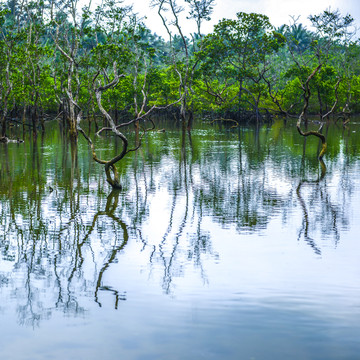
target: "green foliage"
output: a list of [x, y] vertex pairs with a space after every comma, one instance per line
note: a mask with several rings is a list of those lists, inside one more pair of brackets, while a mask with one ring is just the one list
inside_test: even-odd
[[[330, 108], [338, 97], [337, 111], [347, 110], [359, 113], [360, 83], [360, 49], [358, 41], [350, 41], [349, 27], [354, 23], [350, 15], [342, 16], [337, 12], [326, 11], [310, 17], [315, 31], [310, 31], [301, 24], [295, 24], [274, 29], [266, 15], [238, 12], [235, 19], [223, 19], [214, 27], [214, 31], [205, 36], [200, 35], [201, 21], [208, 21], [213, 11], [214, 0], [185, 0], [190, 10], [188, 17], [198, 23], [198, 33], [184, 40], [180, 35], [173, 36], [171, 45], [145, 27], [137, 17], [133, 15], [130, 8], [112, 0], [106, 0], [94, 11], [85, 7], [73, 18], [69, 9], [57, 7], [52, 14], [44, 1], [28, 2], [27, 13], [21, 14], [15, 1], [10, 7], [2, 2], [0, 10], [0, 110], [34, 108], [44, 111], [57, 111], [70, 89], [79, 109], [97, 111], [93, 88], [113, 79], [113, 64], [115, 60], [121, 77], [117, 86], [104, 93], [103, 100], [107, 108], [137, 112], [136, 105], [145, 102], [145, 110], [154, 105], [167, 105], [179, 99], [179, 90], [185, 85], [179, 80], [187, 78], [186, 106], [197, 112], [211, 111], [223, 114], [227, 111], [266, 109], [277, 111], [276, 101], [286, 110], [295, 114], [301, 112], [303, 87], [308, 77], [320, 63], [322, 67], [309, 83], [311, 94], [309, 111], [315, 113]], [[188, 57], [185, 56], [185, 43], [188, 49]], [[340, 79], [336, 94], [335, 87]]]

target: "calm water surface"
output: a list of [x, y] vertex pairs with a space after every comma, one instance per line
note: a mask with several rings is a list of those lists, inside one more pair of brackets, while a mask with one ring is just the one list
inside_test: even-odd
[[[198, 124], [190, 136], [175, 129], [149, 134], [140, 152], [128, 156], [120, 170], [124, 191], [113, 193], [105, 180], [102, 166], [93, 162], [87, 145], [81, 138], [77, 148], [72, 150], [57, 123], [49, 124], [46, 134], [19, 144], [0, 145], [0, 359], [360, 359], [360, 175], [360, 123], [355, 121], [346, 129], [335, 126], [327, 127], [329, 146], [322, 167], [316, 159], [318, 140], [300, 138], [292, 125], [279, 121], [271, 125], [236, 129]], [[97, 139], [96, 147], [103, 158], [111, 157], [121, 146], [110, 137]]]

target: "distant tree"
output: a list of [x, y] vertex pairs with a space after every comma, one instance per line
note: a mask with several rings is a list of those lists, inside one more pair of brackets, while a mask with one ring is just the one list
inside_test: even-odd
[[1, 29], [0, 48], [1, 61], [0, 64], [1, 84], [0, 88], [1, 92], [0, 96], [1, 102], [1, 137], [5, 139], [7, 130], [7, 123], [6, 118], [8, 110], [9, 102], [9, 98], [12, 91], [13, 86], [13, 82], [11, 76], [11, 68], [13, 64], [13, 56], [14, 48], [16, 45], [16, 37], [8, 32], [8, 28], [5, 29], [6, 17], [8, 10], [2, 9], [0, 13], [0, 25]]
[[285, 25], [280, 26], [277, 31], [287, 38], [291, 40], [291, 45], [293, 48], [293, 50], [299, 53], [302, 53], [308, 49], [311, 43], [312, 39], [312, 35], [310, 31], [301, 23], [297, 23], [297, 20], [293, 19], [294, 23], [289, 26]]
[[189, 19], [194, 19], [196, 23], [197, 29], [197, 35], [202, 36], [201, 31], [201, 26], [204, 20], [205, 21], [209, 21], [211, 20], [211, 16], [214, 10], [215, 2], [215, 0], [185, 0], [189, 5], [190, 9], [189, 11], [189, 15], [186, 17]]
[[[168, 34], [173, 68], [177, 75], [179, 80], [180, 110], [180, 118], [185, 129], [186, 124], [189, 130], [192, 125], [192, 112], [187, 116], [189, 112], [189, 106], [188, 102], [195, 69], [198, 64], [197, 61], [194, 62], [190, 52], [189, 42], [185, 35], [182, 27], [180, 23], [180, 14], [185, 11], [185, 7], [178, 4], [178, 0], [152, 0], [152, 6], [158, 10], [158, 13]], [[186, 0], [185, 3], [189, 4], [189, 19], [195, 19], [199, 37], [201, 37], [201, 25], [204, 20], [209, 20], [213, 10], [214, 1], [208, 0]], [[170, 28], [171, 24], [175, 28], [176, 34], [173, 34]], [[165, 17], [165, 12], [170, 13], [170, 20]], [[176, 44], [181, 38], [182, 46], [177, 46]], [[183, 51], [180, 53], [175, 50], [182, 47]]]
[[235, 99], [237, 98], [238, 108], [239, 114], [244, 106], [244, 92], [246, 95], [246, 101], [250, 101], [254, 109], [258, 114], [258, 107], [261, 94], [261, 81], [264, 74], [268, 69], [267, 56], [275, 52], [283, 43], [283, 36], [275, 32], [267, 16], [253, 13], [249, 14], [240, 12], [235, 20], [223, 19], [214, 28], [214, 32], [205, 37], [203, 49], [199, 54], [202, 58], [203, 64], [202, 66], [205, 71], [204, 75], [214, 74], [220, 80], [213, 82], [215, 85], [221, 83], [225, 84], [225, 87], [216, 89], [210, 86], [210, 81], [204, 80], [208, 85], [208, 92], [213, 94], [218, 99], [222, 98], [221, 92], [230, 84], [234, 85], [237, 84], [237, 92]]
[[81, 87], [82, 85], [80, 80], [79, 65], [84, 57], [84, 50], [87, 48], [82, 46], [85, 38], [84, 35], [86, 33], [89, 16], [89, 6], [85, 7], [82, 13], [79, 12], [79, 0], [66, 0], [58, 3], [54, 0], [50, 0], [50, 22], [49, 26], [53, 24], [52, 38], [56, 48], [57, 54], [56, 60], [60, 60], [60, 67], [54, 67], [54, 78], [63, 78], [59, 88], [63, 102], [63, 110], [68, 122], [69, 128], [69, 132], [71, 139], [76, 141], [78, 136], [77, 129], [78, 116], [81, 114], [78, 105]]

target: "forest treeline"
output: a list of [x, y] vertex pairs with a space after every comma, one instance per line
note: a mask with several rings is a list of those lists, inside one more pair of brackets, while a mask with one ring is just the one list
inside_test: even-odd
[[[81, 131], [81, 119], [88, 119], [97, 123], [99, 116], [109, 119], [109, 128], [115, 131], [119, 130], [118, 124], [138, 123], [153, 113], [168, 112], [180, 119], [190, 128], [194, 114], [216, 118], [240, 120], [244, 118], [260, 121], [276, 113], [297, 117], [302, 114], [301, 121], [306, 120], [306, 113], [316, 114], [321, 120], [333, 114], [345, 119], [352, 113], [360, 113], [360, 46], [353, 33], [354, 19], [350, 16], [329, 10], [309, 17], [312, 26], [310, 31], [293, 17], [291, 24], [274, 28], [266, 15], [239, 12], [234, 19], [222, 19], [207, 36], [202, 33], [202, 24], [210, 19], [216, 5], [214, 0], [184, 0], [184, 7], [174, 0], [152, 0], [151, 4], [156, 9], [168, 35], [165, 39], [151, 32], [129, 6], [114, 0], [103, 0], [99, 7], [84, 6], [76, 0], [1, 0], [0, 19], [0, 105], [1, 137], [6, 137], [10, 124], [17, 122], [36, 130], [43, 126], [46, 119], [58, 117], [66, 123], [73, 138]], [[181, 21], [183, 13], [196, 24], [197, 31], [189, 36], [184, 33], [185, 25]]]

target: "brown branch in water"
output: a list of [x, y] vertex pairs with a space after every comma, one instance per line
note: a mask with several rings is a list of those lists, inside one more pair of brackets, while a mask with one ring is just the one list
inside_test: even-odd
[[320, 152], [318, 157], [320, 161], [323, 157], [325, 152], [326, 152], [327, 146], [326, 139], [324, 135], [320, 133], [323, 125], [322, 123], [318, 131], [311, 131], [303, 132], [299, 126], [297, 126], [297, 129], [300, 135], [305, 137], [310, 136], [312, 135], [317, 137], [321, 140], [322, 144], [322, 148]]
[[[96, 98], [100, 112], [104, 115], [111, 127], [111, 130], [122, 140], [123, 144], [123, 148], [120, 154], [111, 159], [107, 161], [98, 158], [95, 152], [95, 148], [93, 143], [89, 136], [87, 135], [81, 127], [80, 124], [82, 113], [80, 108], [73, 99], [73, 104], [80, 109], [79, 113], [77, 117], [77, 127], [78, 131], [82, 134], [90, 146], [92, 151], [92, 156], [95, 161], [101, 164], [105, 165], [105, 171], [107, 180], [110, 185], [115, 189], [122, 189], [119, 180], [118, 173], [116, 168], [115, 163], [122, 159], [127, 153], [128, 140], [121, 132], [117, 130], [114, 122], [110, 115], [106, 111], [103, 107], [101, 102], [101, 98], [102, 92], [106, 91], [112, 87], [116, 86], [119, 80], [119, 76], [117, 73], [117, 68], [115, 61], [113, 65], [114, 75], [114, 79], [110, 82], [103, 86], [95, 87], [95, 82], [100, 72], [99, 70], [93, 78], [93, 85]], [[111, 176], [110, 169], [113, 173], [113, 177]]]
[[[110, 125], [112, 131], [122, 140], [123, 146], [121, 153], [117, 155], [110, 160], [105, 162], [105, 171], [108, 183], [115, 189], [120, 189], [122, 188], [120, 184], [117, 170], [115, 164], [123, 158], [127, 154], [128, 141], [125, 135], [118, 131], [115, 124], [113, 120], [107, 111], [103, 108], [102, 103], [102, 93], [107, 90], [117, 85], [119, 80], [119, 76], [117, 72], [117, 65], [114, 61], [113, 67], [114, 75], [114, 79], [110, 82], [103, 86], [100, 86], [94, 89], [97, 102], [100, 111], [104, 116]], [[96, 79], [99, 74], [99, 72], [94, 76], [93, 83], [94, 84]], [[111, 176], [110, 169], [113, 173], [113, 177]]]
[[318, 158], [321, 159], [326, 151], [327, 145], [325, 136], [321, 132], [323, 124], [322, 123], [318, 131], [312, 131], [302, 132], [301, 126], [302, 120], [306, 118], [307, 109], [309, 105], [309, 101], [311, 94], [309, 84], [311, 80], [321, 68], [323, 64], [319, 64], [308, 77], [304, 85], [302, 85], [304, 100], [304, 106], [296, 124], [299, 134], [304, 137], [311, 136], [316, 136], [321, 140], [322, 144], [322, 148], [319, 154]]
[[215, 119], [210, 122], [210, 124], [212, 124], [217, 121], [226, 121], [233, 122], [237, 125], [234, 125], [230, 128], [234, 128], [239, 126], [239, 124], [236, 120], [225, 118], [217, 118], [219, 119]]
[[90, 146], [91, 147], [93, 160], [97, 162], [98, 163], [102, 164], [106, 164], [106, 161], [98, 158], [95, 152], [95, 148], [93, 143], [92, 141], [87, 135], [82, 128], [78, 126], [78, 130], [84, 137], [87, 141]]
[[[82, 134], [90, 146], [92, 151], [92, 155], [94, 160], [99, 163], [105, 165], [105, 170], [107, 182], [115, 189], [121, 189], [118, 172], [115, 164], [126, 156], [130, 152], [138, 150], [141, 147], [143, 138], [147, 132], [155, 129], [154, 120], [148, 119], [151, 123], [151, 128], [145, 128], [141, 127], [142, 131], [142, 134], [136, 147], [131, 149], [128, 148], [128, 140], [124, 134], [118, 130], [121, 128], [129, 125], [145, 118], [153, 110], [160, 107], [154, 106], [144, 114], [126, 123], [116, 126], [112, 118], [102, 105], [102, 93], [118, 84], [120, 78], [125, 75], [118, 75], [117, 70], [116, 61], [113, 65], [114, 78], [112, 81], [102, 86], [95, 87], [95, 83], [100, 73], [100, 70], [95, 74], [92, 81], [96, 99], [100, 111], [107, 121], [110, 127], [105, 127], [96, 133], [98, 135], [103, 131], [107, 130], [112, 132], [121, 139], [123, 146], [121, 152], [110, 160], [104, 160], [100, 159], [96, 156], [94, 144], [88, 135], [83, 130], [80, 126], [81, 115], [81, 111], [79, 112], [77, 124], [78, 131]], [[75, 106], [78, 106], [74, 101]]]

